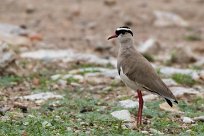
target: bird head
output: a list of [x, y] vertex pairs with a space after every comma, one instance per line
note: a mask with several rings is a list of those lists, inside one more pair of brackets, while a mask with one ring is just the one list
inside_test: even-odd
[[123, 41], [130, 38], [131, 37], [132, 38], [133, 37], [133, 33], [131, 29], [129, 27], [125, 26], [121, 27], [120, 27], [115, 30], [115, 34], [109, 37], [108, 40], [115, 38], [119, 38], [120, 41]]

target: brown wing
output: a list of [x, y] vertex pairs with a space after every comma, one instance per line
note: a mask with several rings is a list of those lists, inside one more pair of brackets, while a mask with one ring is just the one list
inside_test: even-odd
[[144, 86], [145, 89], [158, 94], [162, 96], [167, 99], [172, 100], [176, 102], [176, 98], [160, 78], [154, 69], [148, 61], [140, 54], [136, 51], [133, 55], [129, 56], [128, 57], [118, 61], [118, 67], [120, 67], [122, 66], [123, 71], [129, 79], [138, 83]]

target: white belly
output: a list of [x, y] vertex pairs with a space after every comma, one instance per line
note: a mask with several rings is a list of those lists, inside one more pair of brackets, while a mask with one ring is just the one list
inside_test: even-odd
[[133, 81], [128, 78], [123, 72], [122, 66], [120, 69], [120, 77], [121, 79], [126, 85], [127, 86], [132, 89], [135, 90], [139, 90], [137, 89], [144, 90], [141, 85], [136, 82]]

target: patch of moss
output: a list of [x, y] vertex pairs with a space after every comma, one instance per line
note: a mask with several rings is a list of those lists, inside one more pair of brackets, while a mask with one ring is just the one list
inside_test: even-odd
[[65, 79], [67, 80], [67, 84], [68, 82], [69, 84], [73, 82], [79, 82], [79, 79], [78, 79], [72, 77]]
[[101, 72], [96, 68], [88, 68], [86, 69], [85, 69], [79, 72], [79, 74], [84, 75], [87, 73], [92, 73]]
[[172, 79], [176, 81], [177, 83], [185, 85], [192, 86], [195, 84], [195, 80], [193, 79], [192, 78], [190, 75], [184, 74], [173, 74], [172, 77]]
[[13, 76], [4, 76], [0, 78], [0, 86], [4, 87], [12, 85], [16, 85], [18, 82], [22, 81], [22, 78], [17, 76], [11, 75]]
[[186, 35], [184, 38], [185, 40], [190, 41], [201, 41], [202, 39], [199, 35], [193, 34], [189, 35]]

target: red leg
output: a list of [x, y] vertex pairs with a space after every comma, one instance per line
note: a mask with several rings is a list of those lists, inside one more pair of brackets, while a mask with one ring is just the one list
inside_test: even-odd
[[138, 97], [139, 101], [139, 107], [137, 117], [137, 125], [141, 125], [142, 123], [142, 115], [143, 105], [143, 101], [142, 94], [140, 90], [137, 90]]

